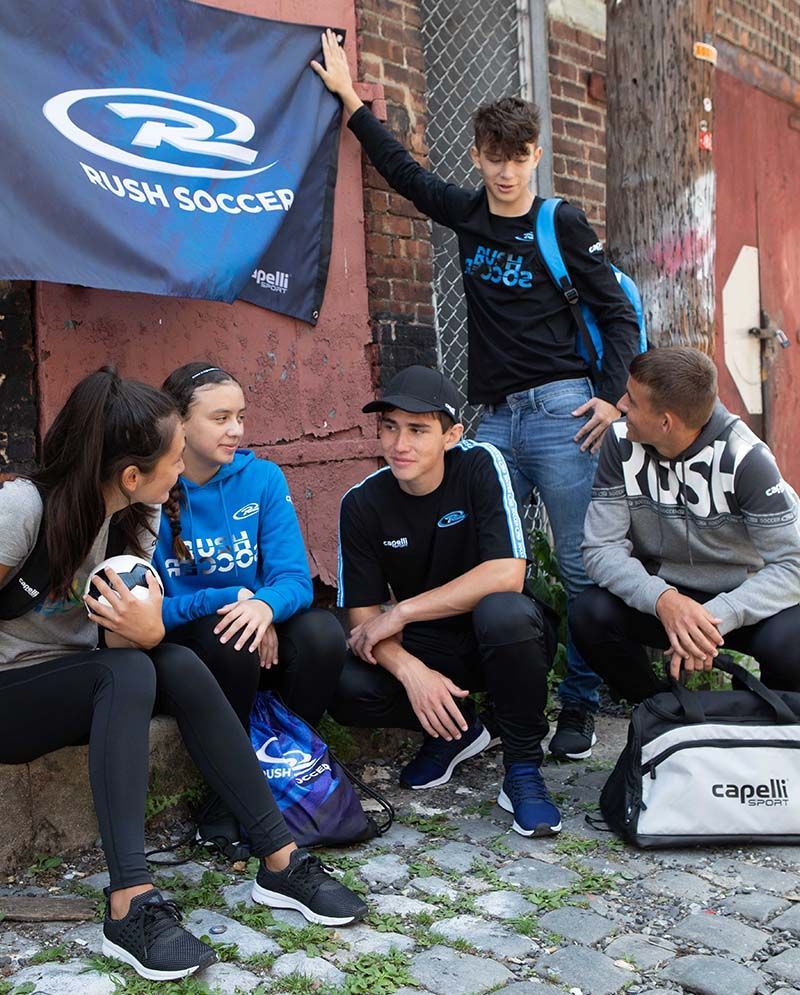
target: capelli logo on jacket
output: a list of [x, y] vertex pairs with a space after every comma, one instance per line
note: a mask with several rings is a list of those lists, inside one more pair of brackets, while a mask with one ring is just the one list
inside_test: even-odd
[[252, 502], [242, 507], [233, 513], [232, 518], [235, 520], [240, 521], [259, 512], [259, 504], [256, 502]]

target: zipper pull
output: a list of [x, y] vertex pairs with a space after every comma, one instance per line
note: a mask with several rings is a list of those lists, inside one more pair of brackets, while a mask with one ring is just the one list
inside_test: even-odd
[[650, 777], [652, 780], [656, 780], [656, 768], [657, 767], [653, 766], [650, 769]]

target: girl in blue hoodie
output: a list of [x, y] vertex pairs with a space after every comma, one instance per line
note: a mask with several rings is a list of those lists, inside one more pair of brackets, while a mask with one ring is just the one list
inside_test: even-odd
[[[177, 404], [186, 433], [185, 468], [164, 507], [154, 561], [165, 585], [163, 616], [168, 641], [190, 647], [207, 664], [245, 727], [258, 688], [277, 688], [288, 706], [313, 726], [319, 722], [336, 688], [346, 653], [344, 634], [336, 618], [326, 611], [311, 608], [313, 592], [305, 547], [286, 481], [279, 466], [239, 447], [244, 433], [245, 402], [241, 386], [231, 374], [209, 362], [192, 362], [172, 372], [162, 387]], [[199, 837], [235, 860], [244, 856], [236, 820], [215, 795], [200, 814]]]

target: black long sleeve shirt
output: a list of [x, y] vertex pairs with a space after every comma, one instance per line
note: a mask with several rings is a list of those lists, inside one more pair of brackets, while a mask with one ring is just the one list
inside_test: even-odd
[[[471, 403], [499, 403], [509, 394], [557, 380], [588, 376], [590, 371], [576, 349], [575, 321], [562, 293], [553, 285], [536, 248], [534, 234], [535, 217], [541, 198], [536, 198], [529, 213], [518, 217], [499, 216], [490, 212], [485, 188], [469, 190], [447, 182], [423, 168], [365, 106], [360, 108], [350, 117], [349, 126], [363, 146], [370, 160], [393, 189], [412, 201], [421, 212], [457, 233], [468, 320], [468, 398]], [[602, 379], [595, 385], [598, 396], [614, 404], [624, 394], [629, 364], [638, 351], [639, 332], [634, 310], [618, 283], [595, 233], [582, 211], [566, 203], [556, 212], [558, 235], [567, 268], [581, 299], [593, 309], [603, 334], [604, 350]]]

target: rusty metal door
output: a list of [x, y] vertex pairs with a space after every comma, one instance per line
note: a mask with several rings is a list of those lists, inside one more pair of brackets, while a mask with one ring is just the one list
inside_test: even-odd
[[798, 427], [800, 393], [800, 108], [765, 93], [720, 70], [715, 80], [715, 110], [714, 161], [717, 179], [717, 359], [720, 372], [720, 392], [724, 402], [747, 421], [772, 449], [786, 479], [796, 488], [800, 487], [800, 451]]

